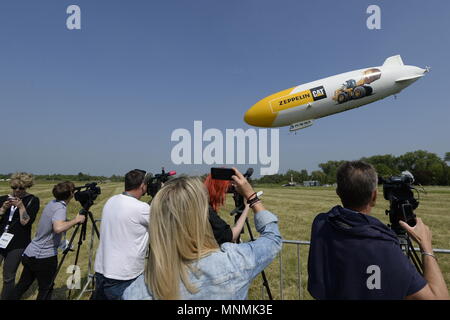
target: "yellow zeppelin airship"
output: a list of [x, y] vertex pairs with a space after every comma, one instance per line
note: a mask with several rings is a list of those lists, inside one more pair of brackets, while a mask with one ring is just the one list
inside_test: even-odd
[[294, 131], [308, 127], [313, 124], [313, 120], [362, 106], [398, 93], [423, 76], [428, 70], [413, 66], [404, 65], [400, 54], [386, 59], [382, 66], [366, 68], [336, 75], [281, 91], [264, 98], [251, 107], [245, 114], [244, 119], [247, 124], [259, 127], [281, 127], [290, 125], [290, 131]]

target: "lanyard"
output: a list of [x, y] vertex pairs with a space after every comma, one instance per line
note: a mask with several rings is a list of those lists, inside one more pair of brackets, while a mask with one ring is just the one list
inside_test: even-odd
[[[10, 214], [8, 220], [8, 222], [5, 227], [4, 232], [8, 232], [9, 229], [13, 226], [14, 226], [17, 221], [17, 220], [12, 223], [11, 222], [13, 218], [14, 214], [17, 209], [17, 207], [13, 206], [11, 206], [10, 210]], [[34, 198], [35, 197], [32, 197], [26, 206], [26, 210], [28, 209]], [[20, 221], [20, 218], [19, 219]]]
[[125, 192], [122, 193], [122, 195], [128, 196], [136, 199], [136, 197], [125, 191]]
[[15, 224], [11, 224], [11, 222], [13, 218], [15, 212], [17, 208], [18, 207], [12, 206], [10, 208], [10, 212], [9, 216], [8, 221], [5, 227], [4, 232], [7, 233], [9, 229], [12, 225], [14, 225]]
[[11, 205], [9, 217], [9, 222], [11, 222], [13, 218], [15, 212], [17, 208], [18, 207], [12, 206]]

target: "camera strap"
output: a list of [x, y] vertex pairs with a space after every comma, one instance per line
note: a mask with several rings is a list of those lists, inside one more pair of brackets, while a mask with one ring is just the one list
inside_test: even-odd
[[67, 207], [67, 205], [65, 201], [63, 200], [57, 200], [55, 201], [61, 203], [66, 207]]

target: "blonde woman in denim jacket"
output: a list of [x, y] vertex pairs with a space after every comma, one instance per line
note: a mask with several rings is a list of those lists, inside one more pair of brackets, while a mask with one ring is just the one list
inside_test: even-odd
[[145, 272], [132, 283], [124, 292], [123, 299], [129, 300], [174, 299], [246, 299], [249, 287], [253, 279], [271, 263], [281, 249], [282, 239], [278, 229], [277, 217], [265, 209], [248, 182], [236, 168], [233, 178], [236, 189], [249, 201], [254, 212], [255, 226], [261, 237], [254, 241], [240, 244], [224, 243], [219, 247], [214, 237], [208, 218], [208, 197], [206, 189], [199, 179], [183, 177], [172, 180], [161, 189], [152, 201], [149, 228], [149, 257]]

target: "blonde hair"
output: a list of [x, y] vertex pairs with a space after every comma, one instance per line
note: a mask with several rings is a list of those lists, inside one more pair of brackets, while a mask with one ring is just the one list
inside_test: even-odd
[[190, 293], [199, 291], [189, 282], [188, 275], [189, 264], [215, 251], [219, 248], [212, 231], [208, 216], [208, 199], [207, 192], [202, 182], [196, 178], [180, 177], [170, 181], [158, 192], [152, 201], [149, 226], [149, 256], [145, 274], [145, 280], [156, 299], [179, 299], [180, 279]]
[[16, 185], [20, 187], [27, 188], [31, 188], [34, 184], [34, 179], [33, 175], [25, 172], [17, 172], [12, 175], [11, 178], [10, 184], [11, 186]]

